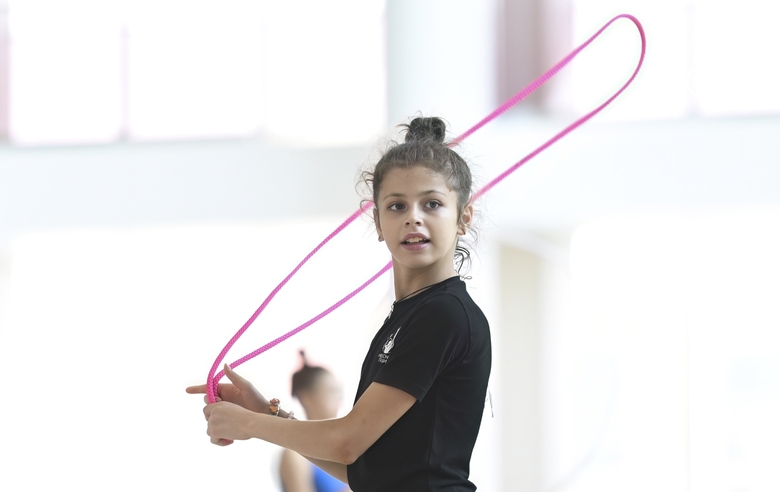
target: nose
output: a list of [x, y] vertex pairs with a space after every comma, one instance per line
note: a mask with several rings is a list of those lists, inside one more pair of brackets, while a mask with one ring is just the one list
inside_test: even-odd
[[410, 206], [408, 209], [408, 213], [406, 217], [406, 222], [405, 220], [406, 225], [422, 225], [422, 212], [418, 206]]

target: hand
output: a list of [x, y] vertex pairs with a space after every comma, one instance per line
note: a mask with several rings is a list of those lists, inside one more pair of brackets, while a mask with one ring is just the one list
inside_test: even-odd
[[212, 443], [223, 446], [231, 444], [235, 440], [245, 440], [253, 437], [248, 430], [250, 428], [249, 423], [253, 419], [258, 418], [257, 414], [239, 406], [225, 401], [207, 405], [203, 411], [208, 424], [207, 433], [211, 438]]
[[[225, 363], [224, 368], [225, 375], [233, 384], [220, 383], [218, 386], [218, 395], [217, 402], [222, 401], [229, 402], [254, 412], [269, 414], [269, 401], [247, 380], [238, 374]], [[194, 394], [207, 394], [207, 384], [192, 386], [186, 388], [187, 393]], [[203, 400], [208, 403], [206, 396]]]

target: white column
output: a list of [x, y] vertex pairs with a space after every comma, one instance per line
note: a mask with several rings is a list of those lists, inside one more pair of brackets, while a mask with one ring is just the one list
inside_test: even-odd
[[498, 4], [496, 0], [473, 1], [469, 0], [392, 0], [387, 2], [388, 96], [388, 115], [390, 127], [405, 121], [419, 112], [426, 116], [436, 115], [447, 119], [454, 134], [462, 132], [488, 114], [495, 107], [497, 90], [496, 61], [498, 57], [496, 48]]
[[502, 430], [501, 454], [499, 460], [501, 465], [500, 480], [504, 490], [512, 490], [524, 492], [537, 492], [541, 490], [542, 476], [542, 435], [541, 340], [542, 336], [541, 287], [543, 280], [543, 266], [541, 258], [533, 254], [511, 246], [502, 245], [500, 252], [501, 264], [500, 294], [501, 298], [500, 317], [501, 345], [495, 348], [500, 365], [496, 369], [499, 385], [495, 399], [499, 409], [498, 422]]
[[8, 9], [7, 0], [0, 0], [0, 141], [8, 139], [9, 105], [9, 56]]

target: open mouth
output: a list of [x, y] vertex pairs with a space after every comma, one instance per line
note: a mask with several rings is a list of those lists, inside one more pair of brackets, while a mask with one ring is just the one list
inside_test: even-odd
[[404, 243], [402, 244], [413, 244], [426, 243], [430, 242], [429, 240], [421, 237], [414, 237], [402, 242]]

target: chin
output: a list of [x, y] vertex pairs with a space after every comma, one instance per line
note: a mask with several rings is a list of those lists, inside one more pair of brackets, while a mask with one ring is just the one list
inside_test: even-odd
[[412, 270], [426, 270], [435, 269], [438, 263], [437, 261], [419, 259], [418, 261], [413, 261], [415, 260], [404, 262], [399, 262], [399, 265]]

